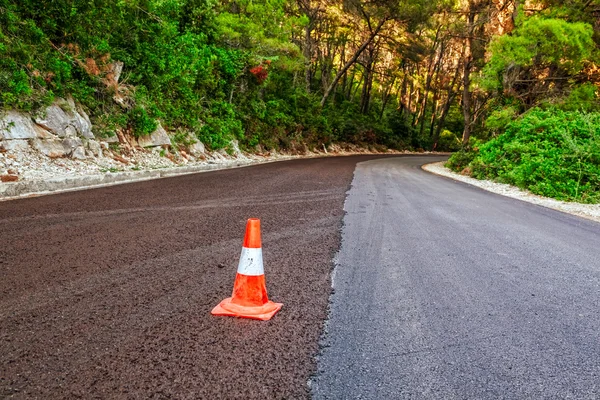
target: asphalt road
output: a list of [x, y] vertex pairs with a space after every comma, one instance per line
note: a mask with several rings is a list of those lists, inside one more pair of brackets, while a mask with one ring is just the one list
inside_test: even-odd
[[490, 193], [421, 171], [418, 166], [427, 160], [423, 158], [396, 158], [359, 163], [346, 203], [341, 248], [334, 273], [330, 315], [318, 360], [318, 374], [311, 380], [312, 394], [317, 399], [600, 399], [600, 224]]
[[[315, 369], [314, 360], [331, 290], [330, 277], [333, 255], [338, 251], [344, 201], [357, 163], [374, 157], [346, 157], [291, 161], [6, 202], [0, 202], [0, 398], [31, 399], [167, 399], [234, 399], [309, 398], [308, 380]], [[270, 299], [284, 303], [283, 309], [269, 322], [210, 316], [210, 310], [232, 291], [247, 217], [261, 218], [266, 278]]]

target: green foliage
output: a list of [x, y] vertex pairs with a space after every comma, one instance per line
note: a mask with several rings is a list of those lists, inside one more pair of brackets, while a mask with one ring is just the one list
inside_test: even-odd
[[129, 123], [132, 128], [135, 137], [149, 135], [156, 130], [157, 126], [157, 122], [152, 118], [148, 114], [145, 108], [141, 106], [136, 106], [130, 110], [128, 115]]
[[492, 55], [482, 72], [479, 83], [483, 89], [500, 93], [506, 96], [518, 99], [526, 109], [537, 104], [540, 99], [547, 99], [556, 95], [562, 95], [561, 91], [569, 91], [573, 82], [569, 78], [579, 73], [586, 62], [592, 59], [597, 50], [593, 39], [594, 30], [590, 24], [579, 22], [569, 22], [559, 19], [534, 16], [526, 19], [522, 23], [511, 35], [498, 36], [491, 44], [489, 49]]
[[448, 130], [443, 130], [440, 135], [437, 150], [444, 151], [457, 151], [461, 149], [462, 145], [461, 138], [454, 133]]
[[[0, 109], [37, 110], [49, 104], [57, 97], [72, 96], [88, 110], [96, 134], [101, 137], [113, 136], [117, 131], [128, 129], [136, 136], [148, 135], [156, 128], [158, 119], [170, 132], [178, 132], [174, 144], [186, 146], [189, 131], [212, 149], [227, 147], [231, 139], [237, 139], [242, 147], [292, 148], [301, 144], [318, 148], [333, 141], [347, 141], [369, 145], [380, 144], [398, 148], [429, 146], [428, 137], [418, 137], [407, 115], [399, 117], [392, 100], [383, 111], [381, 101], [373, 96], [371, 111], [365, 114], [359, 112], [356, 99], [341, 98], [322, 109], [319, 104], [320, 94], [307, 92], [302, 78], [306, 62], [294, 36], [310, 22], [308, 16], [294, 10], [295, 4], [287, 0], [242, 0], [234, 2], [220, 2], [213, 0], [57, 0], [49, 2], [34, 0], [0, 0]], [[368, 5], [379, 18], [390, 11], [402, 21], [408, 21], [411, 30], [428, 18], [435, 2], [417, 1]], [[106, 79], [115, 61], [123, 62], [124, 68], [118, 83], [107, 84]], [[121, 104], [114, 103], [115, 94], [122, 99]]]
[[450, 169], [456, 172], [460, 172], [464, 171], [477, 155], [477, 151], [472, 148], [463, 148], [453, 154], [446, 163], [445, 166]]
[[584, 84], [580, 85], [573, 88], [567, 97], [554, 102], [553, 106], [561, 109], [567, 111], [599, 112], [600, 109], [599, 91], [597, 87], [589, 82]]
[[464, 168], [466, 160], [472, 155], [474, 159], [468, 164], [474, 177], [481, 179], [493, 179], [527, 189], [534, 193], [563, 200], [591, 203], [600, 202], [600, 113], [567, 112], [555, 109], [542, 110], [536, 108], [507, 125], [505, 133], [480, 146], [478, 152], [458, 153], [451, 158], [450, 166], [455, 170]]
[[211, 104], [210, 112], [205, 118], [205, 124], [199, 129], [198, 138], [204, 143], [213, 148], [222, 148], [227, 146], [232, 139], [243, 137], [243, 130], [241, 121], [238, 119], [234, 109], [230, 103], [222, 101], [216, 101]]

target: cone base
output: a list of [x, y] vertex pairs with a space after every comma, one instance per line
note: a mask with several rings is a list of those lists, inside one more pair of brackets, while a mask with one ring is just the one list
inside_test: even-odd
[[212, 315], [221, 316], [228, 316], [246, 318], [265, 321], [270, 319], [282, 308], [283, 304], [281, 303], [276, 303], [269, 301], [265, 304], [261, 306], [242, 306], [237, 304], [231, 303], [231, 297], [225, 299], [214, 308], [211, 312]]

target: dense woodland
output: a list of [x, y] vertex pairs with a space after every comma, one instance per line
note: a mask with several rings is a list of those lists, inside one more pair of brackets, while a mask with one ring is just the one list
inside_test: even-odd
[[450, 167], [478, 177], [493, 178], [558, 198], [590, 202], [600, 202], [600, 0], [243, 0], [233, 1], [193, 0], [0, 0], [0, 109], [38, 110], [58, 96], [72, 95], [89, 113], [98, 135], [110, 136], [119, 131], [136, 136], [150, 134], [159, 122], [173, 134], [174, 145], [185, 146], [192, 136], [214, 149], [227, 147], [233, 138], [244, 148], [320, 148], [336, 141], [401, 149], [458, 151], [450, 161]]

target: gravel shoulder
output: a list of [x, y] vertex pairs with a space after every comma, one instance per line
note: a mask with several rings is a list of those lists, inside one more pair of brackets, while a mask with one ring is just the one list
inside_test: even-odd
[[428, 172], [472, 185], [490, 192], [513, 198], [581, 217], [600, 222], [600, 205], [585, 204], [568, 202], [561, 201], [533, 194], [529, 192], [510, 185], [489, 181], [476, 179], [456, 173], [452, 171], [444, 166], [445, 161], [423, 165], [421, 168]]

